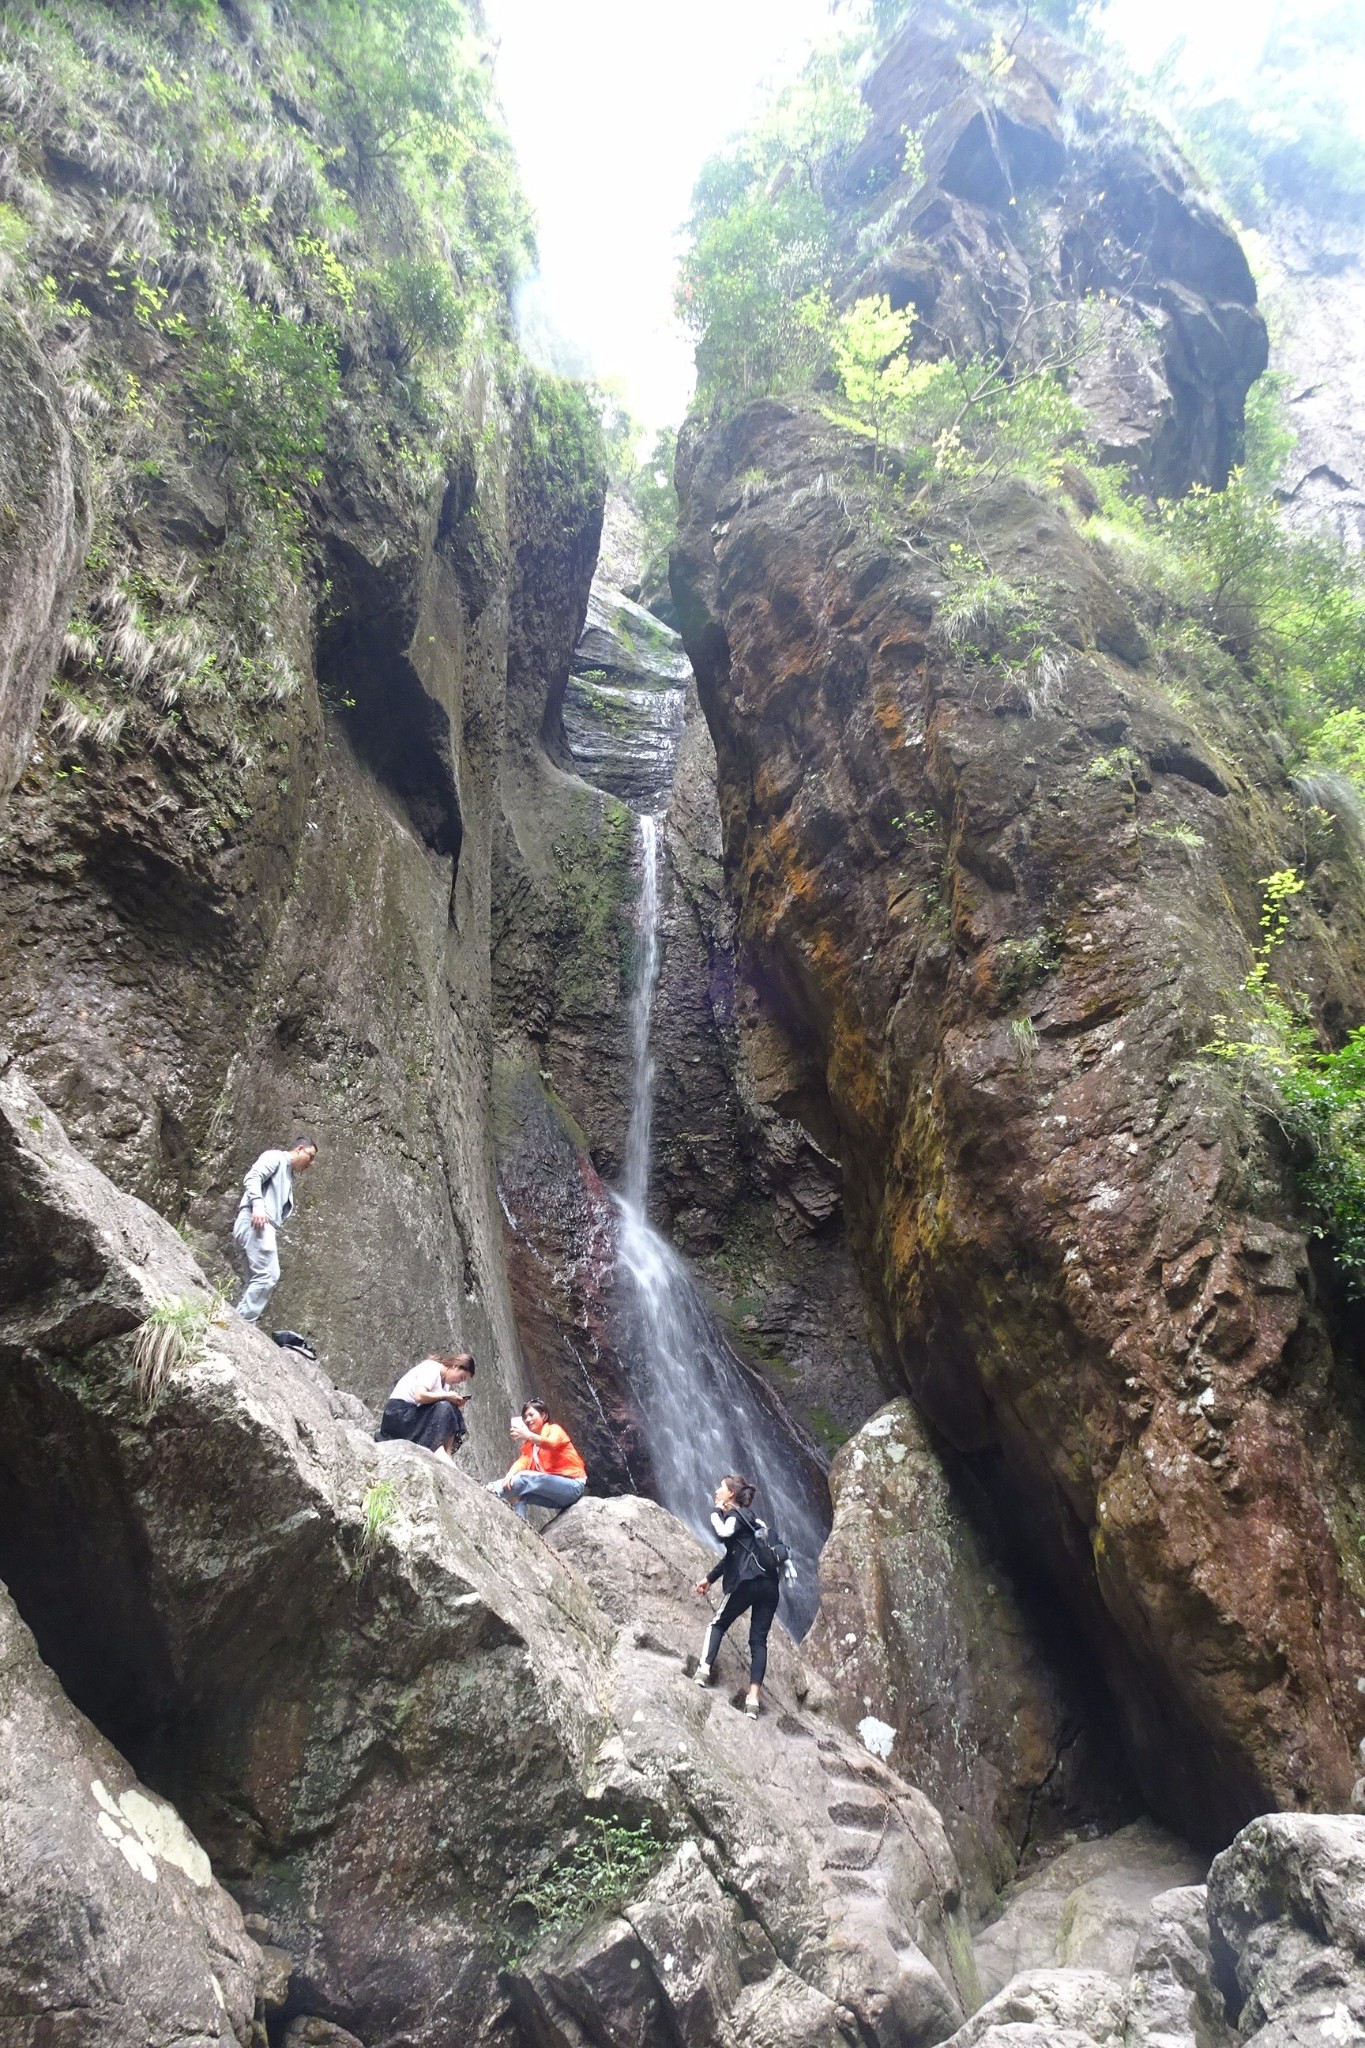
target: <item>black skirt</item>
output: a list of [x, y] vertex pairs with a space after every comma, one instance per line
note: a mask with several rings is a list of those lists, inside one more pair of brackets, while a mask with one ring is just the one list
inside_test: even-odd
[[458, 1450], [467, 1432], [461, 1411], [454, 1403], [444, 1400], [427, 1403], [414, 1403], [390, 1399], [385, 1406], [376, 1440], [399, 1439], [414, 1442], [434, 1451], [446, 1445]]

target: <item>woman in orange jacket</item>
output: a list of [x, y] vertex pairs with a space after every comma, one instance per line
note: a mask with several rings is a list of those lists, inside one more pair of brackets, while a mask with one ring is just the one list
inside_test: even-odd
[[529, 1505], [545, 1505], [561, 1511], [580, 1499], [586, 1487], [586, 1467], [566, 1431], [550, 1420], [548, 1408], [542, 1401], [529, 1401], [511, 1423], [511, 1433], [522, 1449], [504, 1478], [489, 1483], [489, 1489], [507, 1501], [524, 1520]]

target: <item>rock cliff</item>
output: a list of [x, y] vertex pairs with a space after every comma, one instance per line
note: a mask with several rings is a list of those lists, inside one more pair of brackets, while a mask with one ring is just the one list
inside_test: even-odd
[[[842, 288], [848, 296], [885, 291], [896, 307], [914, 306], [932, 353], [973, 350], [1020, 364], [1067, 352], [1077, 363], [1077, 390], [1101, 446], [1135, 466], [1154, 490], [1170, 495], [1196, 482], [1220, 486], [1240, 452], [1244, 395], [1267, 362], [1267, 342], [1250, 267], [1238, 241], [1173, 149], [1150, 130], [1137, 137], [1114, 86], [1095, 65], [1024, 14], [993, 42], [991, 20], [950, 0], [917, 0], [862, 90], [871, 120], [840, 176], [839, 217], [844, 230]], [[1082, 340], [1082, 308], [1096, 324], [1091, 346]]]
[[[539, 730], [582, 624], [604, 492], [587, 407], [518, 362], [507, 307], [520, 207], [476, 50], [450, 10], [379, 13], [137, 10], [73, 4], [7, 11], [0, 43], [7, 134], [0, 189], [22, 258], [5, 277], [50, 367], [4, 380], [32, 506], [6, 550], [8, 663], [22, 650], [29, 713], [51, 674], [53, 614], [67, 630], [40, 733], [14, 796], [3, 849], [0, 1009], [6, 1038], [100, 1163], [191, 1231], [219, 1277], [240, 1176], [261, 1146], [314, 1127], [323, 1141], [274, 1313], [313, 1335], [339, 1381], [374, 1405], [406, 1358], [434, 1344], [468, 1344], [507, 1398], [522, 1384], [490, 1169], [492, 874], [502, 831], [502, 754]], [[94, 471], [86, 493], [72, 431]]]
[[[1359, 1734], [1361, 1449], [1353, 1394], [1357, 1339], [1327, 1264], [1317, 1262], [1281, 1134], [1201, 1051], [1251, 965], [1264, 875], [1303, 860], [1303, 816], [1272, 721], [1210, 647], [1197, 692], [1167, 694], [1142, 585], [1084, 533], [1085, 509], [1066, 492], [996, 475], [974, 485], [968, 510], [982, 570], [1035, 593], [1045, 617], [1046, 677], [945, 625], [961, 543], [951, 490], [904, 523], [867, 509], [866, 461], [812, 403], [763, 401], [687, 430], [678, 471], [685, 515], [672, 580], [718, 759], [727, 874], [776, 1029], [804, 1050], [824, 1093], [806, 1129], [835, 1135], [857, 1248], [916, 1403], [985, 1502], [1008, 1557], [1041, 1579], [1098, 1662], [1144, 1796], [1213, 1845], [1266, 1804], [1331, 1806], [1346, 1799]], [[865, 153], [934, 94], [915, 216], [973, 225], [972, 293], [1004, 288], [1022, 262], [1036, 294], [1066, 301], [1073, 198], [1107, 158], [1080, 113], [1057, 129], [1056, 48], [1033, 44], [986, 109], [953, 10], [922, 8], [867, 89], [875, 117]], [[1230, 370], [1220, 342], [1178, 438], [1197, 475], [1218, 481], [1231, 446], [1222, 427], [1264, 354], [1243, 258], [1173, 165], [1133, 167], [1140, 207], [1103, 173], [1110, 263], [1128, 275], [1168, 276], [1175, 308], [1189, 252], [1219, 303], [1197, 318], [1247, 338]], [[1294, 977], [1329, 1018], [1361, 1014], [1361, 882], [1347, 828], [1329, 822], [1292, 952]], [[889, 284], [899, 217], [881, 195], [844, 289]], [[923, 344], [979, 345], [979, 304], [946, 297]], [[1023, 182], [1042, 197], [1028, 248], [998, 227]], [[1161, 471], [1164, 428], [1154, 424], [1144, 460]]]

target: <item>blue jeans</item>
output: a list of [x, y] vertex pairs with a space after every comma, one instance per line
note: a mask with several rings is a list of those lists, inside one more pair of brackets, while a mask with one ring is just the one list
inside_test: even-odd
[[585, 1480], [531, 1471], [516, 1473], [506, 1484], [504, 1490], [517, 1513], [525, 1519], [528, 1505], [542, 1505], [563, 1510], [580, 1499], [585, 1489]]

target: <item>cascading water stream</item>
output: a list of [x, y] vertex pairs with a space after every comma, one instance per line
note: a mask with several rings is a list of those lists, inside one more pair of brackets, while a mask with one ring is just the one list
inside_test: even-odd
[[813, 1462], [778, 1403], [743, 1365], [718, 1326], [685, 1262], [648, 1220], [648, 1196], [654, 1072], [650, 1043], [651, 1012], [660, 969], [658, 820], [648, 814], [640, 818], [642, 881], [639, 912], [639, 971], [632, 1007], [633, 1087], [621, 1189], [616, 1198], [619, 1214], [618, 1255], [635, 1307], [635, 1380], [661, 1503], [702, 1537], [713, 1542], [706, 1520], [719, 1477], [739, 1470], [758, 1481], [757, 1510], [791, 1548], [798, 1568], [798, 1583], [784, 1592], [783, 1620], [797, 1636], [810, 1626], [818, 1601], [816, 1563], [828, 1526], [827, 1502]]

